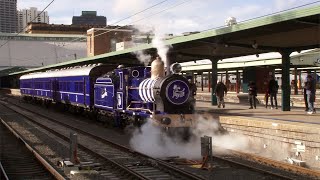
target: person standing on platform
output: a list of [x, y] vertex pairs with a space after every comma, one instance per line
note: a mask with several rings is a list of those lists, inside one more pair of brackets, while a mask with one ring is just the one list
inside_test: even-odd
[[250, 80], [249, 86], [248, 93], [249, 91], [249, 96], [250, 108], [248, 109], [253, 109], [253, 106], [256, 110], [256, 104], [257, 88], [255, 82], [251, 81]]
[[272, 109], [274, 108], [273, 99], [275, 102], [275, 108], [278, 109], [277, 99], [277, 95], [279, 86], [277, 81], [275, 80], [273, 76], [269, 77], [271, 78], [269, 82], [269, 90], [270, 94], [271, 108]]
[[222, 107], [221, 106], [221, 104], [223, 108], [225, 108], [225, 104], [224, 99], [225, 94], [227, 94], [227, 88], [224, 84], [223, 82], [219, 81], [218, 84], [217, 84], [214, 92], [217, 98], [218, 102], [218, 108]]
[[192, 95], [190, 99], [191, 104], [190, 109], [193, 113], [195, 110], [196, 99], [194, 98], [196, 95], [197, 89], [196, 85], [192, 82], [192, 79], [188, 79], [189, 85], [190, 83], [190, 87], [192, 94]]
[[265, 107], [267, 110], [268, 106], [268, 101], [270, 94], [269, 88], [268, 86], [265, 94]]
[[305, 111], [308, 112], [309, 108], [308, 109], [308, 104], [306, 91], [308, 91], [306, 89], [307, 79], [304, 83], [303, 93], [304, 97], [305, 107]]
[[314, 114], [315, 112], [314, 106], [315, 96], [315, 84], [313, 79], [311, 75], [308, 75], [307, 78], [307, 80], [305, 85], [307, 98], [308, 106], [308, 112], [306, 113], [310, 114]]

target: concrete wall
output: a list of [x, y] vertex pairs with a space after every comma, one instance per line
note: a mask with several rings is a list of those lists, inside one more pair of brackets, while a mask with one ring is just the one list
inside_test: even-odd
[[[316, 156], [320, 156], [320, 127], [310, 124], [296, 123], [280, 121], [273, 122], [269, 120], [264, 120], [261, 118], [253, 118], [237, 116], [220, 116], [220, 122], [223, 127], [232, 133], [245, 135], [250, 141], [249, 150], [254, 153], [273, 159], [278, 160], [283, 160], [288, 157], [298, 159], [305, 161], [306, 166], [316, 170], [319, 166], [320, 162], [316, 160]], [[305, 147], [305, 151], [300, 153], [297, 158], [296, 153], [297, 142], [302, 143]]]
[[[76, 54], [77, 58], [81, 58], [86, 57], [86, 42], [60, 42], [38, 41], [23, 41], [11, 40], [5, 45], [0, 49], [0, 66], [21, 66], [34, 67], [53, 64], [60, 62], [76, 59], [74, 54]], [[7, 40], [0, 40], [0, 44], [4, 44]]]

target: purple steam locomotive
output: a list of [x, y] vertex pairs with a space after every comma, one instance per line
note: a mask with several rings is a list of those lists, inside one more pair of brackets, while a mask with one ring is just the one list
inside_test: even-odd
[[24, 75], [20, 77], [20, 88], [22, 97], [27, 100], [34, 100], [39, 101], [45, 104], [61, 104], [66, 107], [75, 109], [79, 112], [89, 112], [96, 115], [99, 119], [103, 119], [111, 120], [119, 126], [124, 126], [132, 123], [137, 124], [141, 124], [147, 120], [149, 120], [161, 127], [180, 128], [189, 128], [194, 126], [194, 94], [192, 86], [185, 77], [179, 74], [181, 70], [181, 65], [176, 63], [171, 66], [172, 74], [165, 75], [164, 63], [158, 58], [152, 62], [151, 67], [116, 67], [113, 65], [89, 65], [35, 73]]

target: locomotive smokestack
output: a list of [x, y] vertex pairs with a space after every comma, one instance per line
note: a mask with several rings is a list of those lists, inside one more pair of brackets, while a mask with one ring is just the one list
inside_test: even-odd
[[163, 77], [165, 76], [164, 63], [158, 56], [151, 64], [151, 79], [155, 79], [159, 77]]

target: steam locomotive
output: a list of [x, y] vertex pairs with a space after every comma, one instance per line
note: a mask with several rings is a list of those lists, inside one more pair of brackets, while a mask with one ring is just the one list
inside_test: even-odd
[[113, 65], [106, 65], [100, 64], [66, 68], [58, 70], [28, 74], [20, 77], [20, 91], [24, 99], [41, 101], [46, 104], [62, 104], [67, 107], [75, 109], [92, 113], [99, 117], [106, 117], [113, 120], [117, 125], [122, 126], [129, 124], [141, 124], [149, 119], [158, 126], [170, 128], [190, 128], [195, 124], [195, 120], [193, 112], [194, 107], [194, 94], [192, 86], [185, 77], [179, 74], [181, 70], [181, 65], [177, 63], [171, 65], [172, 74], [165, 75], [164, 63], [158, 58], [152, 62], [151, 67], [116, 67]]

